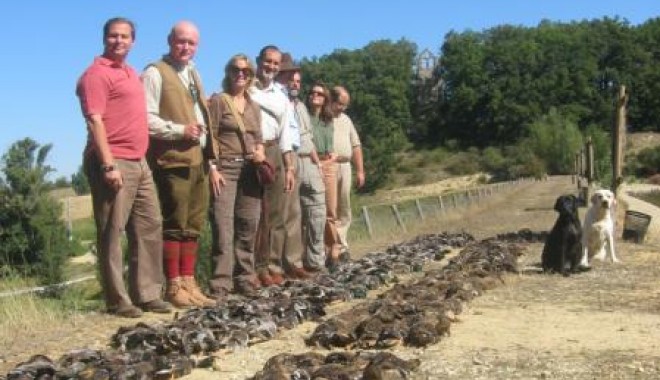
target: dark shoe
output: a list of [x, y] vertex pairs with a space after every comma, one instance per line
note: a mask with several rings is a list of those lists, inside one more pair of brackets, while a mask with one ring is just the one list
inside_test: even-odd
[[339, 263], [339, 259], [337, 258], [333, 258], [332, 256], [328, 256], [326, 260], [326, 267], [330, 273], [332, 273], [336, 271], [338, 267]]
[[351, 260], [351, 255], [349, 251], [348, 250], [344, 250], [346, 251], [341, 252], [339, 256], [339, 261], [342, 262], [347, 262]]
[[247, 281], [243, 281], [235, 286], [235, 293], [248, 297], [252, 297], [256, 295], [258, 289], [251, 282]]
[[220, 289], [213, 290], [210, 295], [215, 300], [216, 304], [220, 304], [224, 303], [228, 300], [229, 294], [229, 290], [228, 290], [224, 288], [220, 288]]
[[120, 317], [129, 318], [138, 318], [142, 316], [143, 312], [138, 307], [131, 305], [127, 305], [125, 306], [121, 306], [115, 309], [109, 310], [109, 313]]
[[304, 268], [306, 272], [307, 272], [314, 276], [315, 275], [319, 273], [323, 272], [327, 269], [325, 267], [321, 268], [315, 267], [311, 267], [305, 266]]
[[304, 268], [297, 267], [287, 272], [287, 277], [294, 279], [300, 279], [302, 280], [311, 278], [314, 275], [311, 273], [306, 271]]
[[271, 276], [268, 272], [269, 271], [263, 271], [258, 274], [258, 279], [262, 287], [266, 287], [270, 286], [274, 284], [273, 278]]
[[164, 314], [172, 312], [172, 307], [169, 303], [159, 299], [154, 300], [139, 304], [138, 307], [143, 311], [148, 312], [159, 313]]

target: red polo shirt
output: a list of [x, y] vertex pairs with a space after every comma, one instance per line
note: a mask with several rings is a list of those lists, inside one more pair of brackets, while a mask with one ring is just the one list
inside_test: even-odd
[[[91, 66], [87, 68], [78, 81], [76, 93], [80, 100], [83, 115], [87, 117], [94, 114], [101, 115], [106, 129], [107, 138], [113, 157], [123, 159], [139, 159], [145, 156], [148, 145], [148, 130], [146, 104], [143, 86], [139, 77], [135, 70], [126, 64], [118, 64], [104, 57], [97, 57]], [[86, 151], [94, 150], [94, 144], [89, 133]]]

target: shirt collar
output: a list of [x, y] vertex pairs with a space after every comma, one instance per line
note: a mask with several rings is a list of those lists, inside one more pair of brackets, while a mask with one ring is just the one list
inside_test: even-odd
[[95, 61], [102, 65], [111, 67], [116, 68], [123, 68], [127, 67], [125, 62], [121, 63], [118, 63], [114, 61], [103, 56], [100, 56], [96, 57]]

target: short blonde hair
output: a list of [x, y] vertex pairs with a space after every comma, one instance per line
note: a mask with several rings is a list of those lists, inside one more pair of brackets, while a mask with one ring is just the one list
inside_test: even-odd
[[222, 88], [223, 92], [227, 93], [231, 90], [232, 80], [231, 76], [232, 70], [236, 65], [238, 61], [245, 61], [250, 72], [250, 76], [247, 79], [247, 87], [251, 86], [254, 80], [255, 75], [255, 71], [254, 66], [250, 60], [247, 55], [240, 53], [231, 57], [225, 66], [224, 71], [225, 75], [222, 81]]

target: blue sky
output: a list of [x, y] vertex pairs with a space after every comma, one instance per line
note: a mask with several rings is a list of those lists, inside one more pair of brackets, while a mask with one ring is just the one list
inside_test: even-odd
[[242, 52], [253, 58], [264, 44], [275, 44], [292, 53], [294, 59], [325, 55], [338, 48], [357, 49], [376, 39], [398, 40], [403, 37], [417, 44], [420, 50], [427, 48], [437, 54], [444, 36], [448, 31], [480, 30], [503, 24], [534, 26], [542, 19], [564, 22], [618, 16], [635, 25], [660, 15], [660, 1], [654, 0], [564, 0], [544, 1], [522, 0], [468, 0], [450, 1], [434, 0], [382, 1], [348, 0], [281, 0], [272, 2], [252, 1], [156, 1], [152, 0], [80, 1], [47, 1], [21, 0], [2, 2], [1, 8], [5, 25], [2, 58], [0, 62], [0, 102], [2, 106], [0, 142], [0, 152], [4, 154], [12, 143], [25, 137], [33, 138], [41, 144], [53, 143], [53, 148], [47, 162], [57, 170], [52, 177], [69, 176], [79, 168], [86, 132], [74, 91], [76, 79], [102, 50], [101, 26], [109, 17], [122, 16], [132, 19], [137, 24], [137, 39], [128, 61], [139, 70], [167, 51], [166, 36], [175, 21], [186, 19], [195, 22], [201, 30], [201, 41], [196, 60], [208, 93], [216, 91], [222, 78], [222, 68], [231, 55]]

